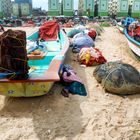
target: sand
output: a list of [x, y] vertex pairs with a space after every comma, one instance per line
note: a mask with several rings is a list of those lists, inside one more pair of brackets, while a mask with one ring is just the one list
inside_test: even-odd
[[[44, 96], [35, 98], [11, 98], [0, 96], [0, 139], [3, 140], [140, 140], [140, 95], [135, 95], [122, 97], [115, 95], [110, 94], [105, 92], [103, 88], [97, 82], [93, 76], [93, 71], [96, 67], [81, 67], [75, 60], [74, 62], [76, 56], [69, 51], [66, 58], [66, 63], [71, 64], [75, 69], [84, 82], [86, 86], [88, 93], [88, 97], [83, 97], [71, 94], [69, 98], [65, 98], [60, 94], [62, 87], [59, 83], [56, 83], [48, 94]], [[128, 47], [127, 42], [124, 36], [114, 27], [108, 27], [96, 41], [96, 45], [103, 53], [103, 54], [107, 59], [107, 61], [122, 61], [131, 64], [135, 67], [140, 71], [140, 64], [134, 56]], [[31, 33], [35, 28], [25, 28]]]

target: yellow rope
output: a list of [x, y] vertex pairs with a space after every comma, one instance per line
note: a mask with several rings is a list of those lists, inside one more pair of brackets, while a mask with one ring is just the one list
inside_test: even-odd
[[14, 72], [10, 70], [2, 67], [0, 67], [0, 69], [11, 72]]

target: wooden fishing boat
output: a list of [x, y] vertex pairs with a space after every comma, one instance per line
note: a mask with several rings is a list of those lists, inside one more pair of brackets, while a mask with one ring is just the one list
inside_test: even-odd
[[[47, 48], [51, 48], [53, 50], [48, 50], [48, 49], [39, 56], [35, 56], [29, 55], [28, 65], [30, 67], [28, 75], [29, 75], [29, 78], [25, 80], [10, 80], [6, 78], [4, 79], [0, 79], [0, 94], [2, 95], [14, 97], [29, 97], [40, 96], [46, 94], [50, 90], [54, 83], [55, 82], [60, 80], [59, 75], [59, 73], [58, 75], [61, 65], [62, 65], [66, 55], [69, 45], [69, 41], [66, 35], [61, 28], [59, 31], [59, 38], [56, 40], [45, 41]], [[39, 36], [39, 31], [34, 32], [34, 33], [27, 37], [27, 40], [37, 40]], [[53, 49], [53, 48], [57, 48], [58, 49]]]
[[133, 39], [132, 37], [128, 35], [127, 28], [126, 30], [125, 28], [124, 33], [127, 39], [128, 44], [130, 48], [134, 53], [135, 54], [139, 57], [140, 57], [140, 43], [135, 40], [134, 41], [134, 37]]

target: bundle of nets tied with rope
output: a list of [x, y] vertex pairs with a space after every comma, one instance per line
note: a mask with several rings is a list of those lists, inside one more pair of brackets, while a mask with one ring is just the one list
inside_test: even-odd
[[102, 84], [106, 91], [108, 91], [108, 92], [122, 95], [133, 94], [140, 93], [140, 73], [132, 66], [131, 65], [119, 62], [109, 62], [107, 63], [96, 67], [98, 68], [95, 69], [93, 74], [98, 82]]
[[105, 31], [104, 30], [102, 26], [99, 25], [101, 24], [95, 23], [88, 23], [85, 27], [88, 29], [92, 29], [96, 30], [97, 34], [97, 35], [101, 35], [101, 32]]
[[27, 60], [26, 42], [26, 32], [20, 30], [16, 30], [14, 31], [9, 29], [0, 36], [0, 73], [1, 75], [4, 74], [8, 76], [6, 78], [19, 80], [23, 79], [27, 79], [28, 77], [28, 71], [29, 67], [27, 62], [28, 58]]

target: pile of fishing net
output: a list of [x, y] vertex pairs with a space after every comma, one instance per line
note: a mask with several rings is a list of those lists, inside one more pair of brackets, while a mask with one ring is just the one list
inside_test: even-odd
[[14, 31], [9, 29], [0, 36], [0, 48], [1, 52], [0, 57], [0, 70], [1, 74], [0, 76], [5, 75], [5, 78], [14, 79], [27, 79], [28, 77], [28, 68], [29, 70], [28, 61], [26, 47], [26, 32], [20, 30], [16, 30]]
[[119, 95], [136, 94], [136, 93], [139, 94], [140, 92], [140, 73], [132, 66], [131, 65], [120, 62], [108, 62], [108, 63], [97, 66], [97, 68], [95, 69], [93, 74], [98, 82], [105, 88], [105, 90], [111, 93], [119, 94]]
[[69, 65], [66, 65], [66, 64], [62, 66], [59, 74], [60, 76], [61, 81], [63, 84], [64, 86], [65, 84], [65, 88], [62, 89], [61, 94], [66, 97], [69, 97], [69, 93], [74, 94], [80, 95], [82, 96], [86, 96], [87, 94], [86, 89], [82, 81], [78, 76], [73, 68]]
[[101, 35], [101, 31], [102, 33], [104, 29], [103, 30], [103, 26], [102, 28], [98, 23], [90, 23], [85, 26], [87, 29], [92, 29], [96, 30], [97, 34], [100, 35]]
[[80, 51], [79, 56], [78, 54], [78, 59], [81, 65], [82, 64], [88, 66], [99, 65], [97, 64], [102, 64], [106, 63], [106, 60], [99, 49], [91, 47], [90, 48], [88, 47], [83, 47]]

